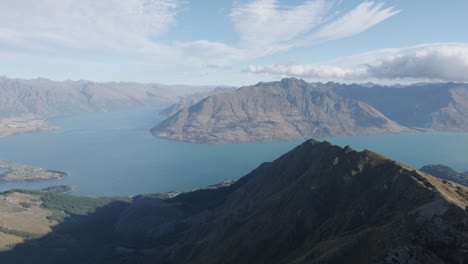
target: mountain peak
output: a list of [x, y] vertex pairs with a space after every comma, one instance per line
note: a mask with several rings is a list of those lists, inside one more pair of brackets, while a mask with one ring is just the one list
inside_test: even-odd
[[[462, 247], [468, 238], [466, 231], [466, 213], [463, 205], [468, 205], [467, 188], [437, 179], [407, 166], [397, 163], [369, 150], [358, 152], [349, 147], [342, 148], [327, 142], [308, 140], [269, 164], [265, 163], [230, 186], [223, 188], [186, 193], [160, 203], [160, 209], [154, 209], [155, 221], [144, 220], [151, 225], [142, 230], [165, 230], [163, 235], [152, 237], [156, 242], [165, 237], [173, 238], [171, 244], [156, 247], [157, 256], [169, 263], [383, 263], [407, 263], [410, 258], [413, 263], [437, 263], [447, 261], [460, 264], [467, 260]], [[133, 215], [130, 211], [125, 214], [131, 223], [138, 221], [142, 214]], [[184, 222], [183, 230], [172, 231], [166, 227], [179, 225]], [[162, 218], [167, 220], [155, 225]], [[125, 227], [125, 220], [118, 224]]]

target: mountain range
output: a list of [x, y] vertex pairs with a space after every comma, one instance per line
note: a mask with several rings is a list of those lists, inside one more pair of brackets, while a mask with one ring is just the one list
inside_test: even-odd
[[28, 263], [39, 261], [43, 263], [204, 263], [280, 263], [284, 264], [311, 263], [458, 263], [468, 263], [468, 187], [440, 179], [367, 150], [359, 152], [349, 147], [342, 148], [326, 142], [308, 140], [272, 162], [265, 163], [234, 183], [222, 184], [217, 188], [205, 188], [176, 195], [143, 195], [119, 200], [82, 198], [41, 192], [29, 192], [31, 200], [42, 201], [42, 207], [51, 210], [50, 220], [62, 216], [63, 220], [52, 228], [52, 232], [40, 238], [28, 240], [8, 251], [0, 253], [1, 263]]
[[287, 78], [277, 82], [262, 82], [255, 85], [209, 95], [203, 98], [188, 99], [174, 107], [178, 111], [168, 111], [169, 117], [151, 130], [155, 136], [168, 139], [202, 143], [225, 143], [258, 141], [291, 140], [315, 137], [380, 134], [433, 130], [440, 131], [468, 131], [468, 85], [457, 83], [427, 83], [404, 86], [384, 86], [372, 84], [359, 85], [355, 84], [348, 85], [333, 83], [310, 83], [293, 78]]
[[33, 114], [42, 117], [96, 111], [104, 111], [119, 110], [138, 107], [161, 105], [165, 105], [174, 103], [191, 93], [209, 91], [216, 87], [204, 86], [168, 85], [156, 84], [147, 84], [127, 82], [96, 82], [84, 80], [76, 81], [54, 81], [40, 78], [36, 79], [15, 79], [4, 77], [0, 77], [0, 118], [17, 116], [21, 116], [27, 114]]

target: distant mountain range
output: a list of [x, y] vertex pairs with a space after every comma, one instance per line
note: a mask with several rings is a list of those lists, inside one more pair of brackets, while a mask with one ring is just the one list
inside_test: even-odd
[[211, 94], [203, 98], [199, 94], [196, 98], [188, 99], [165, 113], [173, 115], [151, 129], [154, 135], [163, 138], [201, 143], [224, 143], [258, 141], [290, 140], [315, 137], [398, 133], [406, 131], [423, 130], [454, 131], [468, 131], [468, 85], [453, 83], [429, 83], [398, 87], [394, 86], [381, 86], [373, 84], [360, 85], [356, 84], [348, 85], [333, 83], [310, 83], [293, 78], [289, 78], [276, 82], [259, 83], [253, 86], [242, 87], [236, 90]]
[[[300, 263], [411, 263], [415, 264], [438, 263], [464, 264], [468, 262], [468, 188], [452, 182], [436, 178], [367, 150], [359, 152], [349, 147], [342, 148], [329, 143], [309, 140], [272, 162], [263, 164], [236, 182], [180, 194], [176, 196], [154, 195], [137, 196], [132, 199], [93, 199], [29, 191], [29, 197], [12, 192], [1, 203], [42, 200], [42, 208], [52, 211], [42, 214], [49, 219], [63, 218], [58, 225], [50, 227], [54, 230], [43, 237], [27, 241], [6, 252], [0, 252], [0, 263], [33, 263], [39, 260], [43, 263], [191, 263], [195, 264], [218, 263], [230, 264], [247, 263], [295, 264]], [[10, 214], [27, 214], [23, 211], [12, 209]], [[8, 228], [8, 234], [25, 235]], [[27, 210], [38, 210], [37, 202]]]
[[146, 106], [165, 105], [176, 102], [188, 95], [197, 92], [201, 92], [210, 91], [216, 87], [204, 86], [168, 85], [156, 84], [146, 84], [127, 82], [96, 82], [83, 80], [79, 81], [53, 81], [46, 79], [16, 79], [0, 77], [0, 118], [32, 114], [43, 117], [94, 111], [105, 111], [118, 110]]

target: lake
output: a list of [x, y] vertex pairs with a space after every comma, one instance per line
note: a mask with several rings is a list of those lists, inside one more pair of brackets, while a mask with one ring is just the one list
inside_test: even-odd
[[[64, 184], [72, 186], [75, 190], [74, 194], [90, 196], [111, 196], [189, 190], [196, 187], [214, 184], [227, 179], [236, 179], [244, 175], [265, 161], [271, 161], [302, 142], [298, 141], [209, 145], [169, 141], [153, 137], [149, 132], [149, 128], [166, 118], [157, 114], [160, 109], [145, 109], [103, 113], [91, 113], [53, 118], [48, 121], [61, 129], [55, 131], [25, 134], [0, 139], [0, 159], [13, 161], [65, 172], [71, 174], [63, 180], [16, 183], [0, 183], [0, 191], [16, 188], [37, 189], [55, 185]], [[391, 158], [418, 168], [426, 164], [445, 164], [461, 171], [468, 171], [468, 133], [434, 133], [413, 133], [390, 135], [329, 138], [323, 139], [342, 146], [349, 145], [358, 150], [370, 149], [381, 153]]]

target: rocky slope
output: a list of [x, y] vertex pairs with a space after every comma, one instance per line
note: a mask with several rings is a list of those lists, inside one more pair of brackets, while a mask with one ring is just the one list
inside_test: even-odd
[[61, 82], [44, 79], [33, 79], [29, 80], [21, 79], [12, 79], [4, 77], [0, 77], [0, 118], [32, 114], [43, 117], [91, 111], [106, 111], [136, 107], [160, 105], [173, 103], [188, 95], [198, 91], [207, 91], [212, 89], [211, 87], [193, 86], [171, 86], [155, 84], [146, 84], [123, 82], [113, 82], [103, 83], [88, 81], [65, 81]]
[[468, 186], [468, 172], [461, 173], [456, 171], [448, 166], [442, 165], [438, 164], [440, 165], [429, 165], [423, 166], [420, 170], [427, 173], [437, 177], [441, 179], [450, 181], [455, 182], [461, 184], [465, 186]]
[[224, 93], [209, 96], [195, 104], [182, 109], [175, 114], [153, 128], [152, 133], [156, 136], [169, 139], [203, 143], [220, 143], [257, 141], [288, 140], [315, 137], [396, 133], [408, 130], [386, 117], [373, 107], [363, 102], [341, 96], [326, 87], [291, 78], [279, 82], [265, 83], [260, 83], [254, 86], [242, 87], [234, 92]]
[[444, 181], [391, 160], [370, 151], [357, 152], [349, 147], [342, 148], [328, 143], [309, 140], [271, 163], [265, 163], [233, 184], [225, 187], [200, 190], [181, 194], [169, 199], [159, 199], [153, 196], [137, 196], [131, 204], [99, 208], [94, 214], [82, 219], [75, 217], [62, 223], [49, 236], [18, 246], [10, 252], [0, 253], [0, 261], [7, 263], [28, 263], [32, 259], [41, 259], [51, 263], [227, 263], [414, 263], [468, 263], [468, 188], [449, 181]]

